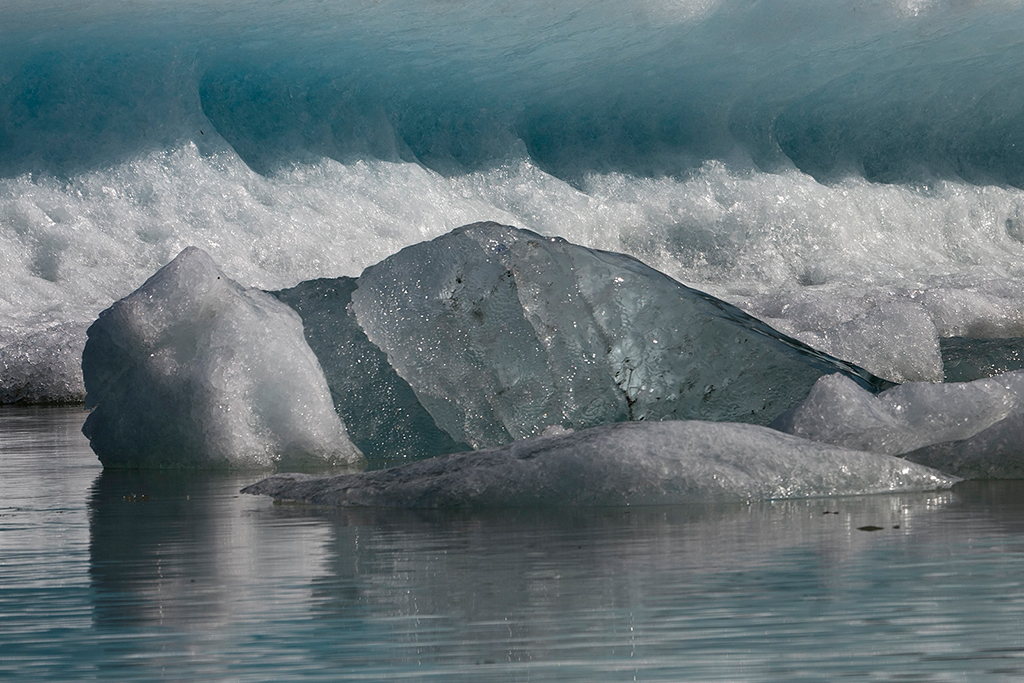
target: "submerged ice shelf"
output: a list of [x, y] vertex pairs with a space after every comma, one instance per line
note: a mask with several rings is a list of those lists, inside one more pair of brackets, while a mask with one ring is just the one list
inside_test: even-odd
[[861, 494], [947, 488], [958, 480], [935, 470], [889, 456], [854, 451], [811, 442], [755, 425], [693, 421], [669, 421], [645, 423], [629, 422], [592, 428], [583, 432], [526, 439], [498, 449], [448, 455], [383, 470], [335, 476], [277, 474], [245, 488], [244, 493], [270, 495], [277, 499], [329, 505], [414, 508], [459, 507], [606, 506], [742, 501]]

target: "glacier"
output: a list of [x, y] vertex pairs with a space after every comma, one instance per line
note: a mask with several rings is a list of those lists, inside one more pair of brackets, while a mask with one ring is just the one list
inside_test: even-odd
[[282, 290], [319, 277], [352, 276], [405, 247], [478, 220], [495, 220], [594, 248], [630, 254], [678, 280], [729, 302], [786, 334], [895, 382], [943, 380], [942, 342], [950, 337], [989, 338], [1024, 337], [1024, 141], [1024, 100], [1015, 85], [1024, 71], [1024, 51], [1013, 28], [1021, 24], [1024, 8], [1015, 2], [972, 3], [949, 0], [630, 0], [594, 2], [584, 9], [533, 1], [320, 3], [309, 0], [186, 1], [173, 5], [96, 0], [84, 4], [8, 0], [0, 35], [0, 402], [80, 402], [85, 393], [78, 361], [88, 323], [190, 244], [206, 250], [233, 280], [266, 290]]
[[948, 488], [958, 480], [932, 469], [892, 457], [827, 446], [754, 425], [694, 421], [622, 422], [571, 434], [534, 437], [501, 448], [443, 456], [383, 470], [333, 476], [277, 474], [242, 489], [243, 493], [272, 496], [276, 499], [325, 505], [418, 508], [605, 506], [725, 502], [846, 495]]
[[[224, 395], [253, 451], [232, 450], [220, 463], [271, 462], [286, 441], [316, 452], [364, 450], [370, 467], [527, 438], [554, 424], [580, 431], [606, 420], [694, 417], [764, 421], [805, 397], [779, 384], [743, 394], [702, 377], [732, 377], [726, 363], [705, 367], [690, 392], [668, 395], [679, 370], [662, 371], [661, 344], [679, 341], [670, 325], [641, 311], [588, 311], [592, 299], [615, 294], [589, 285], [615, 252], [634, 257], [677, 281], [736, 307], [723, 318], [753, 316], [750, 339], [769, 345], [758, 324], [814, 349], [911, 388], [876, 399], [855, 381], [829, 430], [849, 432], [850, 443], [912, 457], [947, 458], [938, 451], [1003, 453], [1007, 464], [957, 469], [964, 476], [1011, 475], [1014, 415], [1010, 388], [987, 384], [933, 398], [912, 383], [976, 380], [1019, 368], [1024, 324], [1024, 100], [1017, 86], [1024, 68], [1019, 32], [1024, 6], [1015, 1], [876, 0], [602, 0], [581, 8], [534, 1], [315, 3], [308, 0], [54, 3], [12, 0], [4, 5], [0, 33], [0, 403], [93, 403], [80, 363], [90, 323], [191, 244], [202, 249], [254, 302], [260, 289], [300, 313], [307, 352], [289, 332], [278, 351], [318, 361], [316, 436], [264, 425], [275, 408], [252, 392]], [[446, 281], [422, 279], [423, 291], [449, 292], [461, 309], [422, 307], [390, 285], [389, 270], [437, 247], [421, 245], [477, 220], [520, 226], [541, 237], [517, 237], [508, 253], [493, 254], [464, 234], [445, 256], [486, 252], [465, 286], [492, 286], [494, 295], [479, 303]], [[429, 329], [370, 323], [375, 309], [392, 304], [455, 326]], [[592, 250], [595, 258], [568, 271], [541, 262], [570, 256], [554, 235]], [[451, 342], [490, 352], [450, 359], [464, 381], [436, 371], [448, 362], [431, 345]], [[571, 294], [555, 308], [545, 297], [545, 271]], [[602, 335], [632, 321], [638, 328], [602, 348]], [[202, 401], [188, 419], [204, 425], [216, 412]], [[952, 421], [909, 418], [931, 407]], [[814, 373], [795, 382], [809, 391]], [[486, 322], [473, 328], [477, 306]]]

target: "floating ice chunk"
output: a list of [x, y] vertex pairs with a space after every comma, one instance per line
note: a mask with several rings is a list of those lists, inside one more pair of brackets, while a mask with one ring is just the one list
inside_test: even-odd
[[[819, 376], [840, 371], [872, 391], [890, 384], [863, 370], [816, 351], [715, 298], [689, 288], [626, 255], [597, 251], [491, 222], [465, 226], [432, 241], [411, 246], [363, 272], [351, 297], [350, 308], [369, 341], [385, 353], [389, 364], [410, 387], [438, 427], [456, 440], [480, 449], [539, 434], [551, 424], [576, 429], [625, 420], [696, 419], [766, 423], [804, 397]], [[331, 361], [320, 357], [331, 376]]]
[[65, 322], [31, 334], [20, 340], [0, 348], [0, 404], [11, 403], [74, 403], [82, 401], [85, 395], [85, 389], [81, 375], [81, 359], [85, 338], [85, 323]]
[[907, 460], [922, 464], [965, 479], [1024, 479], [1024, 413], [1017, 412], [966, 439], [934, 444], [912, 451], [904, 456]]
[[134, 292], [103, 312], [89, 329], [82, 364], [90, 414], [82, 430], [106, 467], [301, 468], [359, 461], [362, 456], [346, 437], [344, 425], [335, 413], [321, 368], [303, 337], [301, 320], [292, 310], [264, 292], [244, 289], [226, 277], [202, 249], [188, 248]]
[[608, 425], [570, 434], [521, 440], [503, 448], [437, 457], [389, 469], [331, 477], [290, 474], [275, 475], [243, 489], [244, 493], [268, 495], [278, 499], [347, 506], [411, 507], [615, 506], [811, 497], [949, 488], [958, 479], [898, 458], [844, 449], [807, 441], [755, 425], [693, 421], [667, 421]]
[[776, 429], [812, 440], [863, 450], [894, 455], [905, 453], [932, 444], [969, 438], [1006, 418], [1019, 409], [1024, 395], [1024, 371], [966, 383], [907, 383], [873, 396], [842, 375], [829, 375], [818, 380], [806, 399], [771, 423]]

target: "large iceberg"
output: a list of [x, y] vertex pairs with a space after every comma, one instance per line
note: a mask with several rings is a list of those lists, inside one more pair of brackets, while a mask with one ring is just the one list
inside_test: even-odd
[[82, 362], [90, 413], [82, 429], [104, 467], [305, 468], [360, 462], [363, 457], [346, 436], [344, 425], [335, 412], [321, 368], [304, 339], [301, 321], [295, 312], [264, 292], [243, 288], [225, 276], [204, 251], [189, 247], [134, 292], [103, 312], [89, 329]]
[[890, 384], [859, 368], [811, 349], [719, 300], [689, 288], [625, 255], [593, 250], [496, 223], [478, 223], [403, 250], [363, 272], [359, 278], [317, 279], [271, 295], [232, 283], [203, 251], [189, 248], [138, 290], [103, 313], [91, 328], [82, 362], [91, 414], [84, 429], [104, 464], [123, 466], [276, 466], [356, 461], [361, 450], [374, 468], [462, 450], [500, 446], [556, 428], [578, 430], [621, 421], [704, 420], [766, 423], [802, 399], [822, 374], [839, 373], [869, 393]]
[[382, 470], [335, 476], [277, 474], [243, 489], [243, 493], [269, 495], [276, 499], [329, 505], [416, 508], [462, 507], [611, 506], [757, 500], [845, 495], [948, 488], [958, 479], [901, 459], [814, 443], [755, 425], [691, 421], [610, 424], [581, 432], [525, 439], [497, 449], [447, 455]]
[[870, 392], [892, 385], [857, 367], [821, 353], [778, 332], [732, 306], [682, 284], [626, 255], [590, 249], [495, 223], [477, 223], [405, 249], [363, 272], [359, 279], [317, 280], [276, 294], [302, 315], [308, 340], [324, 368], [336, 404], [354, 440], [373, 462], [431, 456], [462, 448], [487, 448], [538, 434], [551, 425], [575, 430], [627, 420], [702, 419], [765, 424], [803, 398], [820, 375], [839, 372]]

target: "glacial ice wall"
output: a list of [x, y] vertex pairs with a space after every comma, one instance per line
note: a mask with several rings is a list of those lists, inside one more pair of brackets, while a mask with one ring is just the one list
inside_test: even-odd
[[362, 462], [362, 456], [346, 437], [344, 425], [335, 412], [319, 364], [303, 338], [301, 321], [293, 311], [262, 291], [244, 289], [224, 275], [205, 252], [189, 247], [131, 294], [104, 311], [89, 329], [82, 361], [90, 413], [82, 429], [104, 467], [163, 468], [305, 468]]
[[234, 280], [272, 291], [318, 277], [351, 276], [399, 249], [470, 222], [494, 219], [597, 248], [629, 253], [673, 277], [722, 298], [791, 336], [895, 381], [942, 380], [939, 338], [1024, 336], [1024, 191], [1024, 99], [1016, 86], [1024, 69], [1021, 3], [938, 0], [605, 0], [580, 8], [541, 2], [319, 2], [307, 0], [58, 3], [9, 0], [0, 30], [0, 401], [81, 400], [85, 392], [75, 362], [88, 322], [188, 245], [201, 246]]

